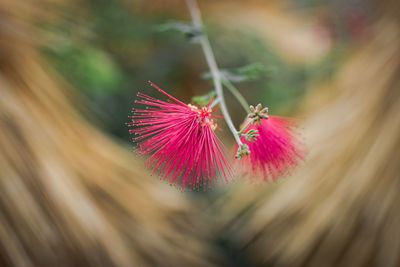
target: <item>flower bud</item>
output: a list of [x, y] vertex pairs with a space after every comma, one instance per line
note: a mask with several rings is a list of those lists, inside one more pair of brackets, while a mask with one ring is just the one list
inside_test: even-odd
[[253, 129], [249, 130], [246, 134], [244, 134], [246, 140], [250, 142], [252, 142], [256, 141], [256, 140], [259, 135], [257, 130]]
[[240, 145], [238, 149], [235, 157], [240, 160], [241, 159], [245, 156], [251, 155], [250, 154], [249, 146], [247, 144], [243, 144], [241, 145]]
[[260, 104], [259, 104], [255, 107], [251, 105], [250, 108], [249, 106], [251, 112], [247, 115], [248, 118], [253, 120], [253, 122], [258, 122], [258, 124], [261, 120], [262, 119], [268, 119], [269, 110], [268, 107], [264, 107]]

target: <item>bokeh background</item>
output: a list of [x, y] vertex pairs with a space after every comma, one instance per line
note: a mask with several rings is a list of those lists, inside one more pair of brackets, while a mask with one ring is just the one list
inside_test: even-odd
[[[160, 181], [145, 169], [143, 159], [136, 154], [126, 124], [138, 91], [159, 96], [148, 84], [149, 79], [181, 100], [190, 103], [193, 97], [205, 95], [212, 90], [212, 83], [205, 78], [208, 70], [202, 51], [189, 35], [170, 27], [174, 21], [189, 22], [190, 17], [184, 0], [91, 0], [73, 1], [51, 0], [2, 0], [0, 4], [0, 266], [23, 266], [186, 267], [227, 266], [231, 267], [352, 266], [400, 266], [400, 168], [400, 116], [399, 76], [400, 72], [400, 5], [397, 1], [351, 0], [218, 0], [199, 0], [204, 22], [220, 68], [235, 74], [235, 85], [251, 104], [262, 103], [270, 108], [271, 114], [292, 117], [297, 120], [310, 154], [292, 176], [274, 183], [255, 184], [247, 177], [238, 177], [232, 183], [204, 192], [183, 192]], [[226, 92], [228, 107], [237, 128], [246, 116], [232, 96]], [[234, 141], [221, 120], [219, 134], [229, 150]]]
[[[84, 96], [83, 104], [91, 111], [87, 116], [105, 131], [126, 142], [130, 140], [125, 125], [132, 103], [138, 90], [150, 92], [147, 79], [159, 83], [167, 90], [188, 103], [193, 96], [206, 94], [212, 89], [210, 83], [201, 78], [207, 67], [201, 49], [178, 31], [160, 31], [162, 25], [173, 20], [189, 22], [189, 17], [183, 1], [86, 1], [63, 11], [62, 19], [50, 24], [41, 25], [49, 38], [43, 49], [44, 54], [58, 72]], [[274, 114], [286, 115], [295, 113], [311, 84], [321, 82], [332, 77], [347, 47], [361, 38], [370, 18], [368, 1], [301, 1], [201, 1], [201, 5], [205, 18], [207, 30], [213, 45], [219, 66], [223, 69], [235, 69], [251, 64], [260, 64], [264, 67], [257, 79], [241, 82], [238, 86], [249, 102], [255, 104], [262, 102], [269, 106]], [[235, 107], [236, 103], [229, 99], [236, 123], [240, 122], [245, 114]]]

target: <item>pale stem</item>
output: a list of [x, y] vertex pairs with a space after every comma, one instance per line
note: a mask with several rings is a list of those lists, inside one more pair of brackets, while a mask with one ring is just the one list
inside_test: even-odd
[[248, 102], [246, 100], [243, 96], [233, 84], [233, 83], [228, 80], [227, 78], [223, 77], [222, 80], [223, 85], [228, 89], [237, 100], [246, 112], [247, 113], [251, 113]]
[[186, 2], [192, 18], [193, 25], [201, 31], [201, 35], [197, 37], [200, 43], [212, 76], [216, 94], [219, 99], [222, 115], [224, 116], [225, 120], [237, 143], [240, 147], [243, 144], [232, 121], [225, 102], [221, 80], [220, 72], [217, 65], [214, 54], [207, 36], [202, 30], [203, 28], [203, 24], [199, 7], [196, 0], [186, 0]]
[[213, 101], [210, 105], [211, 110], [213, 108], [218, 104], [219, 104], [220, 101], [218, 97], [217, 98], [213, 100]]

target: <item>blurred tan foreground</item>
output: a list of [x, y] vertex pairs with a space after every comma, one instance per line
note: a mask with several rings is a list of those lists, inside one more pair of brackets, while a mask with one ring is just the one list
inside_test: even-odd
[[[39, 34], [33, 26], [36, 22], [52, 18], [53, 14], [41, 5], [54, 1], [14, 0], [3, 0], [0, 6], [0, 266], [119, 266], [145, 266], [166, 267], [209, 266], [214, 257], [210, 252], [215, 250], [207, 233], [229, 242], [232, 256], [221, 248], [219, 258], [227, 257], [228, 267], [277, 266], [394, 266], [400, 266], [400, 166], [400, 48], [399, 3], [376, 1], [376, 16], [368, 32], [367, 39], [355, 45], [344, 65], [332, 82], [311, 92], [304, 106], [306, 121], [303, 127], [310, 153], [306, 162], [294, 175], [278, 183], [259, 186], [237, 183], [210, 209], [217, 211], [206, 226], [206, 211], [196, 209], [183, 194], [160, 183], [142, 170], [142, 163], [132, 158], [131, 154], [88, 123], [75, 109], [75, 96], [69, 94], [60, 87], [60, 82], [38, 54]], [[272, 35], [276, 47], [289, 42], [275, 31], [264, 33]], [[312, 53], [302, 57], [298, 56], [297, 62], [318, 56]], [[260, 25], [259, 16], [254, 16], [246, 22]], [[325, 52], [320, 46], [317, 54]], [[295, 49], [294, 55], [302, 54]]]
[[400, 46], [399, 3], [376, 2], [376, 17], [368, 32], [366, 39], [354, 46], [350, 55], [331, 83], [311, 94], [305, 104], [304, 136], [308, 143], [309, 155], [304, 165], [292, 176], [277, 184], [256, 189], [255, 185], [239, 185], [218, 201], [216, 209], [220, 215], [222, 237], [234, 246], [235, 252], [251, 266], [315, 266], [319, 267], [340, 266], [358, 267], [363, 266], [395, 267], [400, 265]]

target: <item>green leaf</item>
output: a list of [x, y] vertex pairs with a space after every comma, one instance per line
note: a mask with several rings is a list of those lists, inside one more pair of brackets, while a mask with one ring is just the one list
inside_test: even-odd
[[210, 91], [208, 94], [200, 96], [196, 96], [192, 97], [192, 102], [200, 106], [205, 106], [209, 104], [214, 97], [215, 99], [216, 94], [215, 91]]
[[[221, 69], [220, 72], [221, 76], [230, 81], [234, 83], [238, 83], [244, 81], [255, 80], [259, 78], [267, 72], [266, 68], [263, 64], [259, 63], [251, 63], [253, 64], [245, 65], [245, 66], [234, 69]], [[207, 80], [212, 79], [211, 73], [207, 72], [202, 75], [202, 78]]]
[[238, 75], [241, 75], [245, 77], [249, 80], [253, 80], [257, 79], [262, 75], [266, 73], [266, 68], [263, 64], [259, 63], [254, 63], [238, 68], [236, 71]]
[[164, 23], [155, 27], [155, 30], [160, 32], [173, 31], [177, 31], [182, 33], [186, 36], [185, 37], [193, 41], [195, 41], [196, 37], [200, 36], [202, 33], [201, 29], [198, 28], [191, 23], [184, 22], [180, 21], [170, 21], [165, 23]]

